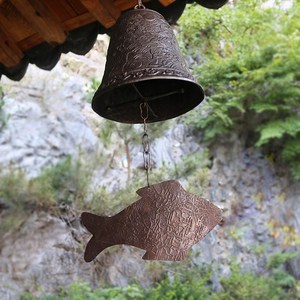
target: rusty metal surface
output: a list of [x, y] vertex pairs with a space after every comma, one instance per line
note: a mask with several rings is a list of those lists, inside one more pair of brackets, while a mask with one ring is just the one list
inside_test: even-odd
[[181, 260], [185, 258], [189, 248], [207, 235], [222, 219], [221, 214], [221, 210], [211, 202], [198, 196], [185, 191], [178, 181], [170, 180], [139, 189], [136, 193], [142, 198], [113, 217], [101, 217], [86, 212], [81, 215], [81, 222], [93, 235], [86, 248], [84, 257], [85, 261], [90, 262], [101, 252], [108, 247], [115, 245], [122, 244], [134, 246], [145, 250], [146, 252], [142, 259], [151, 260]]
[[201, 87], [193, 78], [182, 56], [172, 28], [160, 14], [155, 11], [147, 9], [136, 9], [123, 13], [112, 31], [105, 70], [102, 82], [92, 101], [92, 106], [95, 112], [101, 116], [115, 121], [127, 123], [142, 123], [139, 111], [139, 104], [146, 101], [152, 110], [147, 122], [154, 122], [169, 119], [181, 115], [197, 106], [204, 99], [204, 93]]

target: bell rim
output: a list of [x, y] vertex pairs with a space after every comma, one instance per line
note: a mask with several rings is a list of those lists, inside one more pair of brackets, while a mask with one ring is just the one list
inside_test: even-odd
[[[173, 80], [184, 81], [192, 83], [199, 88], [199, 89], [202, 93], [203, 97], [199, 103], [199, 104], [203, 101], [205, 97], [205, 93], [203, 87], [196, 81], [191, 79], [185, 78], [181, 78], [174, 76], [156, 76], [152, 78], [146, 77], [148, 78], [140, 78], [139, 77], [138, 82], [154, 80]], [[98, 89], [95, 93], [92, 99], [92, 106], [93, 108], [93, 103], [96, 97], [98, 97], [116, 88], [118, 88], [129, 84], [136, 83], [136, 79], [132, 80], [130, 80], [122, 82], [118, 84], [112, 84], [112, 85], [101, 88], [101, 84]]]
[[[113, 90], [120, 87], [132, 84], [138, 82], [135, 80], [129, 80], [131, 81], [123, 82], [120, 84], [111, 85], [102, 89], [101, 90], [101, 85], [93, 96], [91, 106], [94, 112], [106, 119], [117, 122], [127, 124], [142, 124], [142, 121], [134, 122], [129, 122], [112, 118], [107, 114], [103, 112], [103, 110], [97, 104], [100, 99], [99, 98]], [[149, 123], [159, 122], [164, 121], [178, 117], [192, 110], [202, 103], [206, 96], [203, 87], [197, 82], [193, 80], [186, 78], [179, 78], [175, 76], [156, 76], [150, 79], [148, 78], [139, 79], [138, 83], [142, 81], [157, 80], [163, 80], [161, 79], [169, 80], [173, 80], [184, 81], [193, 84], [196, 89], [197, 87], [199, 97], [196, 98], [195, 105], [192, 105], [184, 112], [166, 119], [161, 119], [149, 121]]]

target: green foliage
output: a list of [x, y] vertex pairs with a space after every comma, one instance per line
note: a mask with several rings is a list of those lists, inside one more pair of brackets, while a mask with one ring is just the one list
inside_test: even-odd
[[7, 207], [15, 210], [28, 208], [46, 208], [55, 204], [61, 204], [59, 203], [69, 204], [76, 201], [77, 198], [82, 198], [85, 192], [88, 180], [87, 172], [84, 169], [80, 161], [72, 162], [70, 155], [68, 157], [55, 165], [45, 168], [38, 177], [31, 179], [27, 179], [23, 171], [16, 169], [3, 170], [0, 174], [0, 198]]
[[208, 159], [208, 151], [206, 150], [204, 151], [199, 151], [188, 156], [184, 157], [180, 163], [176, 165], [176, 170], [178, 174], [178, 177], [187, 177], [192, 174], [193, 174], [198, 171], [202, 168], [206, 168], [206, 167], [210, 166], [210, 162]]
[[[116, 142], [118, 139], [124, 146], [124, 153], [126, 154], [128, 175], [128, 183], [132, 176], [131, 165], [132, 159], [130, 150], [130, 146], [136, 144], [141, 144], [143, 134], [142, 130], [143, 126], [128, 124], [124, 124], [111, 121], [106, 119], [102, 121], [98, 134], [98, 137], [105, 147], [109, 147], [112, 143], [112, 141]], [[150, 124], [148, 125], [149, 135], [151, 140], [162, 136], [167, 129], [168, 129], [170, 125], [170, 121], [166, 121]]]
[[286, 263], [294, 259], [298, 256], [300, 255], [300, 251], [296, 251], [292, 252], [282, 252], [271, 254], [268, 260], [267, 267], [272, 272], [272, 276], [275, 281], [277, 285], [285, 289], [294, 289], [295, 294], [296, 293], [295, 289], [296, 291], [297, 282], [295, 278], [286, 272], [286, 271], [283, 267]]
[[138, 300], [144, 299], [151, 300], [234, 300], [293, 300], [297, 299], [296, 280], [291, 275], [275, 273], [269, 276], [257, 275], [252, 273], [242, 272], [238, 264], [233, 263], [231, 266], [231, 275], [219, 278], [222, 285], [223, 289], [217, 292], [213, 292], [210, 279], [212, 275], [212, 271], [208, 269], [189, 268], [189, 271], [177, 273], [173, 279], [167, 278], [163, 279], [154, 286], [150, 288], [144, 289], [140, 286], [136, 284], [132, 284], [125, 287], [105, 287], [92, 290], [88, 284], [79, 282], [71, 284], [68, 290], [64, 290], [57, 295], [46, 295], [38, 298], [28, 293], [23, 294], [23, 300], [60, 300], [64, 299], [73, 300], [85, 299], [90, 300], [108, 300], [112, 299], [119, 300], [129, 300], [133, 299]]
[[145, 299], [154, 300], [164, 300], [187, 299], [191, 300], [204, 299], [209, 299], [210, 292], [210, 288], [208, 284], [211, 274], [210, 272], [202, 273], [203, 277], [199, 279], [199, 273], [198, 276], [192, 272], [190, 274], [188, 273], [184, 274], [184, 279], [177, 276], [172, 280], [168, 278], [163, 280], [152, 289], [146, 291], [145, 295]]
[[227, 277], [221, 279], [221, 283], [224, 289], [224, 291], [215, 294], [211, 299], [214, 300], [232, 300], [236, 299], [251, 300], [270, 299], [274, 300], [281, 299], [289, 299], [284, 297], [284, 292], [280, 286], [276, 285], [275, 281], [272, 277], [262, 276], [257, 276], [251, 273], [241, 273], [237, 264], [233, 264], [231, 268], [231, 275]]
[[17, 170], [12, 169], [0, 172], [0, 206], [5, 212], [0, 224], [0, 233], [5, 233], [17, 229], [22, 224], [26, 217], [33, 208], [41, 207], [45, 208], [53, 205], [52, 199], [49, 199], [49, 194], [41, 189], [36, 185], [34, 181], [31, 182], [26, 179], [24, 172]]
[[[131, 180], [127, 183], [125, 187], [121, 189], [114, 192], [108, 191], [105, 186], [99, 186], [94, 192], [90, 200], [90, 201], [84, 203], [84, 208], [94, 212], [100, 215], [104, 215], [108, 216], [113, 215], [117, 213], [140, 198], [135, 192], [146, 184], [146, 175], [144, 170], [138, 169], [133, 174]], [[166, 180], [170, 178], [170, 174], [174, 173], [173, 168], [163, 167], [159, 169], [154, 169], [151, 171], [150, 182], [160, 182]]]
[[22, 171], [11, 168], [0, 172], [0, 210], [4, 211], [4, 217], [0, 225], [0, 233], [4, 233], [18, 228], [31, 211], [39, 209], [48, 210], [57, 207], [61, 204], [65, 204], [77, 207], [82, 206], [83, 200], [87, 189], [89, 178], [89, 173], [79, 160], [73, 162], [69, 156], [67, 158], [55, 165], [44, 169], [39, 177], [31, 179], [27, 179]]
[[3, 110], [4, 102], [3, 98], [4, 94], [3, 93], [3, 89], [1, 85], [0, 83], [0, 134], [1, 132], [4, 128], [7, 122], [7, 117], [6, 117], [4, 112]]
[[300, 255], [300, 252], [295, 251], [293, 252], [281, 252], [270, 255], [267, 266], [270, 269], [276, 269], [280, 267], [287, 262], [295, 258]]
[[[113, 134], [116, 134], [117, 138], [121, 140], [125, 143], [131, 143], [136, 144], [142, 142], [142, 137], [143, 133], [142, 130], [142, 126], [138, 126], [130, 124], [125, 124], [112, 121], [104, 119], [102, 123], [99, 130], [98, 135], [104, 146], [108, 147], [111, 143]], [[152, 123], [148, 125], [148, 129], [151, 140], [161, 137], [168, 128], [170, 127], [171, 121], [163, 121], [165, 122]]]
[[208, 157], [208, 153], [207, 149], [203, 151], [198, 151], [197, 153], [193, 153], [183, 158], [179, 163], [175, 165], [174, 171], [170, 170], [171, 176], [173, 178], [184, 178], [189, 182], [188, 188], [189, 192], [197, 194], [203, 194], [204, 190], [208, 187], [210, 178], [209, 172], [210, 173], [211, 162]]
[[118, 300], [128, 300], [133, 299], [140, 300], [144, 299], [144, 293], [141, 287], [137, 285], [133, 284], [122, 288], [118, 287], [112, 288], [105, 288], [101, 290], [99, 290], [98, 298], [96, 299], [105, 300], [115, 299]]
[[99, 87], [101, 83], [99, 80], [94, 77], [93, 77], [89, 83], [87, 84], [86, 89], [86, 99], [88, 103], [91, 103], [92, 101], [92, 99], [95, 93]]
[[99, 186], [97, 190], [94, 193], [90, 201], [86, 203], [84, 203], [84, 207], [91, 211], [101, 215], [111, 216], [117, 213], [138, 199], [136, 194], [136, 190], [143, 186], [142, 178], [138, 179], [137, 177], [137, 181], [133, 180], [132, 183], [127, 184], [125, 188], [118, 191], [114, 193], [108, 191], [105, 186]]
[[209, 11], [195, 5], [189, 6], [181, 19], [180, 28], [181, 43], [186, 43], [189, 50], [187, 54], [193, 57], [196, 61], [194, 69], [199, 82], [205, 87], [207, 96], [206, 101], [200, 109], [192, 111], [186, 118], [187, 123], [204, 132], [205, 139], [209, 142], [214, 142], [219, 137], [235, 131], [244, 137], [246, 144], [261, 147], [267, 152], [275, 154], [279, 161], [287, 162], [295, 179], [300, 179], [300, 71], [298, 67], [300, 63], [300, 40], [299, 36], [300, 18], [300, 6], [299, 1], [294, 1], [292, 8], [284, 10], [277, 5], [267, 9], [262, 5], [267, 1], [259, 0], [250, 1], [237, 1], [234, 6], [227, 6], [217, 11]]
[[141, 287], [133, 284], [123, 288], [115, 287], [100, 288], [93, 291], [88, 284], [89, 283], [81, 282], [71, 284], [67, 291], [63, 291], [58, 295], [47, 295], [39, 297], [36, 297], [28, 293], [23, 294], [22, 300], [60, 300], [66, 299], [71, 300], [109, 300], [113, 299], [116, 300], [140, 300], [144, 299], [144, 293]]
[[42, 192], [48, 193], [53, 200], [57, 203], [70, 204], [74, 203], [75, 205], [83, 201], [84, 195], [85, 195], [90, 176], [91, 175], [86, 166], [82, 164], [81, 160], [72, 161], [71, 156], [66, 156], [68, 157], [54, 166], [51, 166], [43, 170], [40, 176], [32, 181], [36, 186], [42, 189]]

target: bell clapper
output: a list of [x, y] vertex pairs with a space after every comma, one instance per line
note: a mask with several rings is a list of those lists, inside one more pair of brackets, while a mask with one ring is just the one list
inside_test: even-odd
[[156, 96], [150, 97], [149, 98], [150, 102], [152, 100], [155, 100], [166, 97], [177, 94], [181, 94], [179, 93], [183, 94], [184, 93], [184, 89], [181, 89], [177, 91], [174, 91], [162, 94]]
[[[137, 87], [136, 84], [132, 83], [132, 85], [134, 89], [140, 98], [145, 103], [151, 102], [151, 101], [166, 97], [171, 96], [177, 94], [184, 94], [184, 90], [183, 88], [179, 90], [175, 91], [173, 91], [161, 94], [155, 96], [147, 97], [143, 96]], [[157, 118], [157, 115], [155, 113], [147, 103], [148, 109], [153, 117], [156, 118]]]

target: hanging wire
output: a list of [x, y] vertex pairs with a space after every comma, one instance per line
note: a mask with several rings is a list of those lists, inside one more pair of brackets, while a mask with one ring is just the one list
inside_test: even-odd
[[151, 162], [150, 145], [148, 131], [147, 122], [149, 115], [149, 106], [146, 102], [142, 102], [140, 105], [140, 114], [143, 121], [144, 127], [144, 132], [142, 138], [143, 154], [144, 168], [146, 172], [147, 184], [148, 188], [150, 186], [149, 179], [149, 171], [151, 168]]
[[143, 5], [142, 0], [138, 0], [138, 4], [133, 8], [136, 9], [144, 9], [147, 8]]

